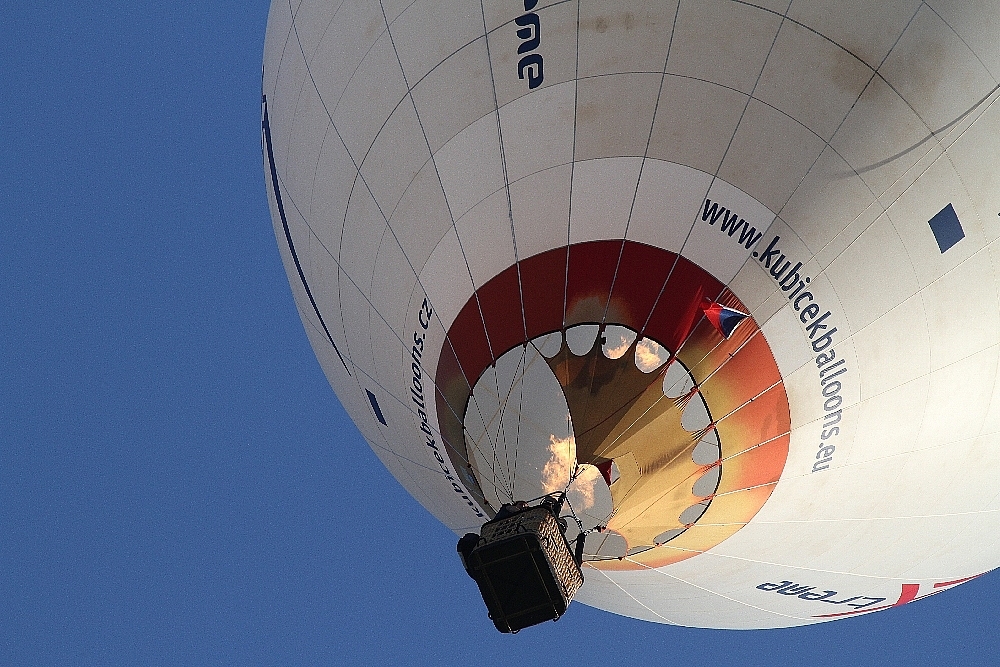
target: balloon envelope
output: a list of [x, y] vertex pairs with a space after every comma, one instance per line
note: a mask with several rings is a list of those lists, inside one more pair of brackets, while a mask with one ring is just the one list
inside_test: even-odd
[[262, 106], [265, 176], [278, 243], [303, 323], [332, 387], [373, 450], [412, 496], [458, 534], [474, 531], [504, 503], [567, 489], [571, 532], [587, 531], [582, 602], [655, 622], [722, 628], [784, 627], [841, 618], [903, 604], [957, 585], [1000, 564], [1000, 437], [998, 239], [1000, 227], [999, 9], [995, 3], [770, 1], [756, 6], [725, 0], [638, 1], [432, 0], [401, 1], [273, 2], [265, 45]]

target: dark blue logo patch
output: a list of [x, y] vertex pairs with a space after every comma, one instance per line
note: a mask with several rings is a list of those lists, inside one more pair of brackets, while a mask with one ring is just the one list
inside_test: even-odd
[[929, 220], [929, 225], [935, 237], [941, 253], [944, 253], [960, 241], [965, 236], [963, 228], [951, 203], [949, 204]]

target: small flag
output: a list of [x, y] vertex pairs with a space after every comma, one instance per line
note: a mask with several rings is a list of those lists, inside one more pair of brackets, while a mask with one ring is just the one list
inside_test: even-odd
[[709, 321], [724, 337], [728, 339], [736, 328], [748, 315], [739, 311], [724, 306], [706, 299], [706, 301], [702, 308], [706, 317]]

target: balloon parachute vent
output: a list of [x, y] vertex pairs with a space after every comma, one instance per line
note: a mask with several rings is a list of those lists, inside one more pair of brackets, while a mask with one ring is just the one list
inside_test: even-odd
[[[496, 517], [482, 526], [480, 535], [469, 533], [459, 540], [458, 550], [467, 572], [477, 583], [491, 619], [498, 630], [505, 633], [514, 633], [525, 627], [560, 618], [583, 583], [583, 577], [580, 565], [582, 547], [573, 555], [565, 536], [566, 523], [558, 517], [563, 497], [559, 497], [547, 496], [537, 507], [521, 502], [503, 506]], [[578, 540], [578, 547], [582, 546], [583, 535]]]

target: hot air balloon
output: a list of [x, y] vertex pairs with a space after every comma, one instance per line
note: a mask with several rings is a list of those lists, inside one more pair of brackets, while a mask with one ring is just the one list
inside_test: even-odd
[[506, 506], [557, 496], [567, 546], [583, 545], [578, 601], [628, 617], [687, 626], [754, 629], [809, 624], [887, 609], [949, 589], [1000, 565], [1000, 104], [1000, 5], [996, 1], [648, 0], [345, 0], [272, 3], [264, 52], [262, 122], [265, 179], [277, 241], [305, 330], [334, 391], [371, 448], [411, 495], [458, 535], [476, 534]]

